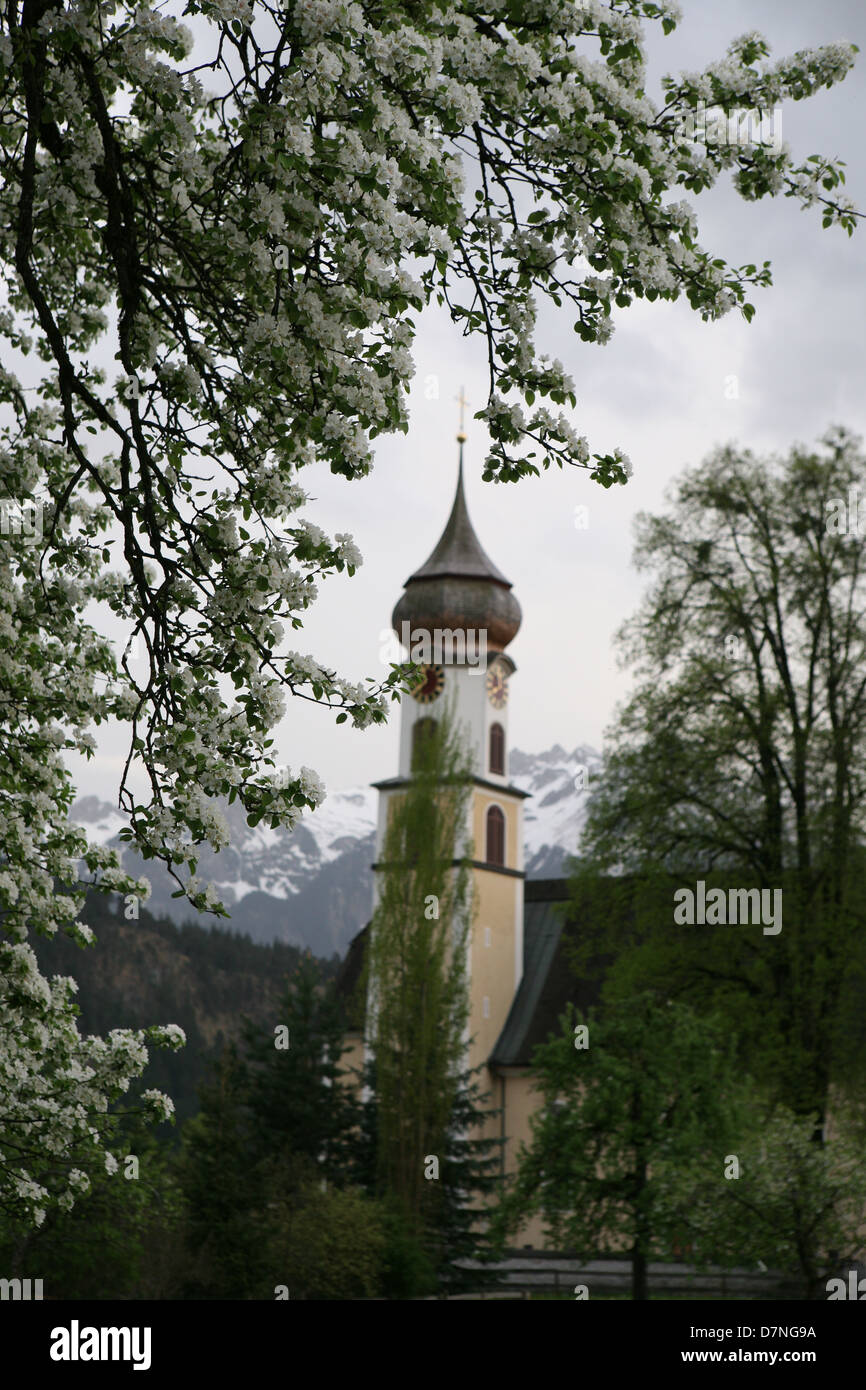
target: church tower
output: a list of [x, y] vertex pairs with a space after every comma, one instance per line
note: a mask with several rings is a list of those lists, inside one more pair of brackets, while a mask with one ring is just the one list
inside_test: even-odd
[[466, 437], [460, 425], [457, 490], [445, 529], [429, 558], [410, 576], [393, 611], [392, 624], [398, 637], [425, 672], [418, 686], [401, 701], [399, 776], [374, 784], [380, 796], [375, 860], [380, 862], [390, 799], [405, 789], [412, 770], [413, 748], [436, 717], [438, 702], [454, 699], [456, 723], [470, 747], [474, 771], [467, 830], [473, 843], [472, 886], [476, 910], [467, 963], [470, 1001], [468, 1066], [486, 1064], [501, 1033], [519, 985], [523, 968], [523, 800], [527, 794], [508, 784], [508, 707], [511, 678], [517, 669], [506, 649], [520, 627], [521, 611], [511, 585], [483, 550], [469, 517], [463, 488], [463, 447]]

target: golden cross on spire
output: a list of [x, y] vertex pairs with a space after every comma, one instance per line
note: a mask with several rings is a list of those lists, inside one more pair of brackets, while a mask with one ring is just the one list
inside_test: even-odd
[[461, 385], [459, 396], [455, 398], [459, 404], [460, 410], [459, 431], [457, 435], [457, 440], [461, 445], [465, 442], [467, 437], [464, 428], [464, 409], [469, 403], [464, 394], [464, 389]]

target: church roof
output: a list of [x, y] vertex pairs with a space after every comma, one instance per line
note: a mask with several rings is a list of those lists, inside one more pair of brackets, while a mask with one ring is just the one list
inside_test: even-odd
[[346, 955], [337, 973], [334, 984], [336, 996], [342, 1003], [344, 1020], [348, 1030], [362, 1030], [365, 1007], [365, 1002], [360, 992], [363, 975], [364, 958], [371, 924], [369, 921], [351, 941]]
[[503, 652], [519, 630], [522, 614], [511, 584], [494, 564], [482, 547], [470, 520], [464, 493], [461, 442], [457, 487], [451, 512], [440, 540], [425, 563], [409, 577], [392, 614], [392, 625], [403, 643], [406, 623], [409, 631], [485, 633], [489, 652]]
[[[524, 887], [524, 966], [522, 979], [502, 1031], [488, 1060], [491, 1067], [529, 1067], [535, 1047], [560, 1031], [559, 1019], [570, 1002], [583, 1012], [598, 1005], [605, 963], [598, 960], [586, 975], [576, 979], [566, 948], [569, 938], [579, 933], [581, 923], [569, 914], [570, 885], [567, 879], [527, 880]], [[602, 899], [589, 911], [602, 913], [612, 907], [615, 895], [602, 891]]]
[[[522, 980], [502, 1032], [494, 1048], [491, 1063], [503, 1065], [520, 1065], [528, 1063], [531, 1047], [527, 1041], [537, 1033], [534, 1023], [539, 1013], [542, 995], [549, 991], [553, 967], [558, 951], [563, 925], [561, 904], [547, 901], [537, 902], [526, 901], [524, 905], [524, 955]], [[552, 1010], [546, 1006], [543, 1011], [546, 1017]], [[525, 891], [531, 887], [527, 882]]]
[[480, 543], [470, 519], [464, 493], [462, 451], [462, 446], [456, 492], [451, 512], [441, 537], [427, 561], [406, 580], [407, 585], [418, 581], [439, 578], [487, 579], [511, 589], [511, 584], [489, 558]]

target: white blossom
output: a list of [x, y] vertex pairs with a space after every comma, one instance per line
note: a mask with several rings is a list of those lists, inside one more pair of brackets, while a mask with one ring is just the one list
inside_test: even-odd
[[[318, 491], [300, 482], [327, 468], [354, 482], [370, 472], [376, 436], [406, 429], [417, 315], [440, 294], [495, 365], [484, 417], [492, 439], [484, 476], [512, 482], [530, 467], [527, 450], [620, 480], [632, 469], [621, 450], [593, 456], [572, 407], [573, 377], [539, 345], [540, 302], [561, 275], [581, 339], [594, 345], [610, 339], [616, 307], [644, 296], [688, 300], [708, 320], [747, 304], [750, 282], [700, 245], [694, 208], [678, 194], [729, 175], [747, 200], [786, 193], [848, 231], [855, 221], [836, 162], [815, 156], [797, 166], [788, 148], [741, 151], [685, 138], [684, 123], [700, 105], [774, 107], [844, 79], [855, 52], [842, 42], [773, 62], [760, 35], [744, 34], [707, 70], [664, 79], [664, 115], [648, 97], [643, 22], [631, 7], [600, 0], [493, 0], [489, 28], [465, 5], [365, 7], [350, 0], [286, 0], [280, 46], [252, 0], [195, 0], [195, 43], [215, 56], [205, 92], [190, 30], [148, 0], [79, 0], [67, 6], [19, 7], [15, 39], [0, 14], [5, 173], [0, 187], [0, 493], [44, 499], [44, 546], [0, 546], [0, 646], [4, 763], [0, 770], [0, 1121], [21, 1140], [20, 1156], [0, 1165], [0, 1204], [36, 1224], [77, 1200], [90, 1171], [112, 1171], [105, 1130], [110, 1105], [142, 1074], [150, 1045], [179, 1046], [183, 1033], [172, 1025], [89, 1038], [77, 1030], [74, 980], [41, 974], [30, 943], [33, 927], [100, 949], [80, 917], [88, 887], [145, 900], [150, 885], [125, 873], [117, 852], [92, 843], [67, 817], [74, 791], [67, 756], [93, 755], [109, 720], [135, 731], [130, 778], [119, 790], [133, 849], [170, 865], [180, 884], [201, 849], [227, 846], [230, 832], [219, 802], [230, 794], [288, 829], [326, 793], [312, 768], [277, 788], [263, 775], [291, 694], [316, 700], [359, 729], [385, 720], [394, 682], [351, 681], [285, 644], [333, 572], [362, 564], [355, 540], [297, 517]], [[150, 638], [152, 658], [119, 669], [106, 617]], [[479, 125], [491, 143], [495, 188], [475, 199]], [[24, 158], [33, 112], [34, 50], [44, 122], [35, 164]], [[184, 889], [197, 906], [220, 911], [216, 888], [192, 879]], [[91, 82], [100, 84], [114, 143], [110, 162]], [[18, 274], [22, 253], [38, 288], [39, 304]], [[172, 1102], [147, 1091], [154, 1117], [168, 1116]], [[645, 14], [677, 20], [677, 6], [663, 1]]]

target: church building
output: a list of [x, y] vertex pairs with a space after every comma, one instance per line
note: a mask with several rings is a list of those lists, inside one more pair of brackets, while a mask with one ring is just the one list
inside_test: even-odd
[[[380, 794], [375, 860], [381, 859], [390, 799], [404, 791], [411, 775], [413, 750], [446, 694], [454, 700], [456, 721], [469, 741], [474, 767], [468, 826], [476, 857], [471, 862], [475, 908], [467, 971], [470, 998], [468, 1066], [481, 1067], [480, 1080], [493, 1112], [487, 1137], [502, 1139], [502, 1176], [514, 1170], [520, 1141], [529, 1139], [529, 1117], [540, 1101], [527, 1075], [533, 1048], [552, 1032], [568, 1000], [586, 1005], [562, 956], [563, 916], [557, 905], [568, 900], [567, 880], [524, 881], [523, 802], [528, 795], [508, 779], [508, 711], [517, 669], [507, 649], [521, 627], [521, 610], [510, 583], [484, 551], [468, 514], [463, 485], [463, 445], [466, 438], [461, 429], [457, 488], [450, 516], [430, 557], [410, 576], [392, 614], [392, 626], [404, 645], [427, 638], [433, 659], [424, 663], [424, 679], [402, 700], [398, 775], [374, 784]], [[352, 940], [337, 987], [347, 1000], [358, 987], [369, 925]], [[348, 1036], [344, 1067], [360, 1067], [364, 1057], [363, 1029], [358, 1025]], [[540, 1222], [532, 1221], [521, 1235], [521, 1244], [543, 1245]]]

